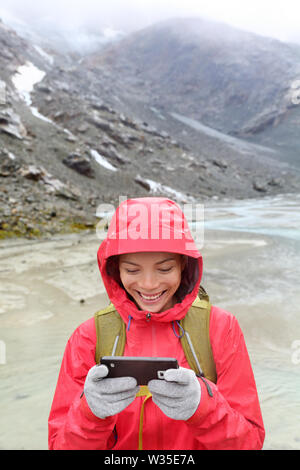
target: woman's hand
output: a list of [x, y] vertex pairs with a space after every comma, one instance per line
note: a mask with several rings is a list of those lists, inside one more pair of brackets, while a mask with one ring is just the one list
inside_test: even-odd
[[169, 369], [165, 372], [163, 380], [152, 380], [148, 383], [148, 387], [152, 395], [152, 400], [163, 412], [167, 416], [175, 420], [187, 420], [194, 414], [199, 405], [201, 396], [201, 388], [194, 371], [181, 367], [177, 369]]
[[108, 368], [104, 365], [94, 365], [89, 371], [86, 378], [84, 386], [84, 394], [89, 407], [95, 416], [104, 419], [109, 416], [112, 416], [120, 412], [132, 403], [139, 390], [136, 379], [132, 377], [110, 378], [105, 378], [108, 373]]

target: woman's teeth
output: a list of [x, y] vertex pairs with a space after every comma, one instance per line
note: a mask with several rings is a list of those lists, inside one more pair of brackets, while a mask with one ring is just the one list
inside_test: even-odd
[[153, 301], [157, 300], [163, 295], [165, 291], [163, 291], [159, 293], [151, 296], [143, 294], [140, 291], [139, 293], [142, 298], [148, 301]]

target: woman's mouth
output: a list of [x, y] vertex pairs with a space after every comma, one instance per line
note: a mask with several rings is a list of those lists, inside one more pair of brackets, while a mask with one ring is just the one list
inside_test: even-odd
[[162, 296], [166, 293], [166, 290], [165, 290], [158, 293], [149, 295], [150, 294], [145, 294], [139, 291], [137, 291], [140, 297], [141, 297], [144, 302], [149, 303], [154, 303], [160, 300]]

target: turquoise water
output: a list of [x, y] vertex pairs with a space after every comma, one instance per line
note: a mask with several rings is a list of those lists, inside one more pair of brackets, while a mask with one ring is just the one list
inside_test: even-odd
[[222, 202], [211, 204], [205, 206], [205, 229], [230, 230], [262, 234], [287, 238], [300, 241], [300, 194], [294, 194], [292, 195], [280, 195], [263, 199], [251, 199], [242, 201]]
[[[215, 202], [205, 206], [205, 237], [203, 251], [211, 243], [218, 241], [223, 248], [218, 263], [203, 259], [207, 270], [206, 281], [213, 286], [213, 298], [216, 303], [234, 313], [237, 317], [244, 333], [256, 379], [266, 431], [265, 449], [300, 449], [300, 428], [299, 424], [300, 400], [300, 293], [299, 285], [300, 275], [300, 194], [297, 195], [280, 195], [275, 197], [242, 201]], [[239, 251], [239, 246], [244, 247], [244, 251]]]

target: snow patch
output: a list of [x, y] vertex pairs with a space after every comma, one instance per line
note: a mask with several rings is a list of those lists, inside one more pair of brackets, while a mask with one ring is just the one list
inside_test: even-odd
[[26, 103], [29, 107], [32, 104], [31, 95], [30, 95], [33, 90], [35, 84], [40, 82], [45, 77], [46, 73], [35, 66], [30, 62], [27, 62], [23, 65], [19, 66], [16, 74], [12, 77], [12, 81], [20, 96]]
[[53, 65], [54, 61], [54, 60], [53, 56], [52, 56], [43, 50], [40, 46], [36, 45], [34, 45], [34, 47], [39, 54], [51, 65]]
[[157, 194], [157, 193], [161, 194], [163, 193], [168, 194], [175, 198], [177, 200], [176, 201], [185, 203], [186, 202], [193, 199], [189, 197], [185, 194], [178, 191], [170, 187], [154, 181], [150, 179], [144, 179], [144, 181], [148, 184], [150, 188], [150, 192], [153, 194]]
[[116, 168], [112, 165], [101, 155], [95, 150], [91, 149], [90, 152], [91, 156], [96, 160], [96, 162], [105, 168], [112, 171], [117, 171], [117, 168]]
[[23, 65], [18, 67], [17, 73], [12, 77], [12, 81], [16, 89], [21, 97], [30, 108], [33, 115], [38, 118], [57, 127], [53, 121], [40, 113], [37, 108], [32, 106], [31, 93], [33, 91], [34, 85], [42, 81], [46, 74], [47, 73], [39, 69], [34, 65], [30, 62], [27, 62]]

